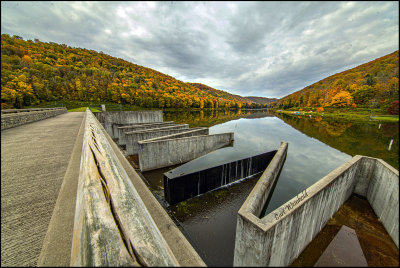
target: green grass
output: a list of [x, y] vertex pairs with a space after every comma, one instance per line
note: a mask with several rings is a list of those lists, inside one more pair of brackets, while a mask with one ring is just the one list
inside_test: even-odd
[[[330, 110], [322, 112], [312, 112], [288, 110], [282, 110], [278, 111], [278, 112], [294, 116], [305, 116], [320, 117], [328, 119], [344, 121], [355, 122], [371, 122], [371, 121], [375, 122], [379, 121], [394, 122], [399, 122], [399, 115], [383, 115], [378, 113], [381, 111], [375, 110], [373, 111], [360, 109], [358, 110], [348, 111]], [[300, 112], [300, 114], [296, 115], [295, 112]], [[375, 115], [373, 115], [375, 111]]]
[[398, 122], [399, 120], [399, 116], [397, 115], [390, 115], [388, 116], [371, 116], [371, 119], [377, 121], [381, 121]]
[[[68, 110], [66, 111], [70, 112], [85, 112], [88, 107], [78, 107], [80, 108], [76, 108]], [[91, 107], [91, 109], [90, 107], [91, 112], [100, 112], [100, 110]]]

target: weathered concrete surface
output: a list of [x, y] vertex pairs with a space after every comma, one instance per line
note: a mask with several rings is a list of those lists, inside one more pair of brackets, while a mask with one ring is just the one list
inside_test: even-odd
[[112, 138], [117, 139], [118, 139], [119, 136], [118, 127], [129, 126], [143, 126], [148, 124], [152, 124], [152, 125], [156, 126], [160, 124], [174, 124], [174, 122], [172, 121], [167, 121], [165, 122], [146, 123], [141, 123], [129, 124], [113, 123], [112, 126], [112, 134], [113, 132]]
[[264, 171], [273, 158], [277, 151], [272, 151], [238, 160], [215, 166], [211, 166], [203, 170], [187, 173], [180, 174], [175, 169], [168, 172], [164, 173], [164, 192], [165, 200], [171, 205], [213, 190], [233, 182]]
[[230, 132], [229, 133], [225, 133], [210, 135], [205, 135], [180, 138], [172, 138], [177, 134], [156, 138], [138, 142], [139, 146], [139, 166], [141, 171], [145, 171], [158, 168], [169, 166], [186, 162], [191, 160], [227, 145], [231, 143], [233, 140], [234, 133]]
[[[2, 131], [1, 136], [1, 266], [36, 266], [37, 262], [62, 183], [65, 175], [84, 114], [85, 113], [66, 113], [50, 118]], [[63, 234], [67, 236], [72, 234]]]
[[[252, 192], [239, 211], [236, 234], [234, 264], [236, 266], [285, 266], [290, 264], [303, 250], [325, 225], [326, 223], [357, 188], [358, 194], [368, 189], [366, 196], [394, 242], [398, 245], [398, 171], [380, 159], [361, 156], [356, 156], [345, 163], [263, 218], [259, 218], [258, 208], [263, 206], [261, 198], [249, 198], [257, 193]], [[375, 167], [372, 167], [371, 161], [375, 162]], [[363, 185], [369, 181], [369, 186]]]
[[140, 111], [116, 111], [102, 112], [94, 113], [98, 120], [102, 123], [106, 130], [109, 135], [113, 135], [112, 130], [112, 123], [123, 124], [146, 123], [157, 122], [163, 122], [163, 114], [161, 110], [154, 111], [150, 110], [142, 110]]
[[101, 125], [100, 128], [111, 146], [120, 163], [146, 207], [164, 238], [173, 252], [180, 266], [205, 266], [205, 264], [189, 242], [156, 199], [146, 185], [127, 160], [117, 145], [113, 142], [111, 137], [109, 136], [104, 128]]
[[239, 211], [238, 216], [235, 245], [234, 266], [241, 266], [245, 265], [254, 266], [287, 266], [301, 253], [304, 248], [315, 236], [321, 229], [329, 219], [352, 193], [355, 184], [354, 175], [357, 171], [358, 167], [357, 162], [354, 158], [349, 161], [320, 180], [292, 199], [261, 219], [259, 217], [259, 208], [264, 206], [264, 204], [259, 204], [262, 198], [250, 198], [256, 193], [252, 192]]
[[130, 155], [138, 154], [139, 150], [139, 146], [137, 142], [142, 140], [153, 139], [159, 137], [182, 133], [183, 135], [178, 137], [192, 136], [195, 135], [209, 135], [209, 128], [193, 128], [189, 129], [187, 128], [183, 128], [180, 126], [177, 127], [173, 126], [169, 126], [167, 127], [163, 127], [146, 130], [139, 131], [125, 132], [126, 148], [127, 154]]
[[117, 127], [118, 131], [118, 136], [115, 138], [118, 138], [118, 144], [121, 145], [126, 145], [126, 140], [125, 133], [127, 132], [143, 130], [149, 129], [153, 129], [166, 126], [173, 126], [176, 128], [181, 128], [188, 129], [190, 125], [186, 124], [176, 124], [172, 121], [169, 122], [161, 123], [154, 124], [156, 125], [150, 124], [137, 125], [129, 126], [125, 126]]
[[368, 158], [375, 162], [375, 166], [369, 184], [368, 191], [366, 195], [368, 201], [378, 217], [395, 243], [398, 248], [399, 246], [399, 171], [394, 168], [381, 159], [374, 159]]
[[67, 108], [44, 108], [40, 109], [18, 109], [2, 110], [1, 115], [1, 130], [7, 129], [37, 121], [56, 116], [67, 112]]
[[71, 263], [72, 266], [116, 266], [134, 265], [153, 266], [177, 266], [178, 262], [157, 227], [136, 190], [129, 179], [100, 128], [100, 124], [88, 109], [86, 113], [87, 117], [84, 136], [83, 149], [76, 207]]
[[344, 225], [343, 225], [339, 231], [315, 264], [314, 266], [317, 267], [367, 267], [368, 264], [363, 252], [355, 230]]

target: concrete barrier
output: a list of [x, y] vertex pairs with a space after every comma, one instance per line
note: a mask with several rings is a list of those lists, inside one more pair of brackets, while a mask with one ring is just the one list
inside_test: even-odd
[[18, 126], [41, 120], [59, 115], [67, 112], [67, 109], [64, 107], [60, 108], [47, 108], [25, 109], [13, 109], [1, 110], [1, 130], [7, 129]]
[[166, 126], [176, 126], [176, 128], [189, 128], [189, 124], [176, 124], [172, 121], [169, 122], [152, 124], [148, 124], [136, 125], [132, 125], [117, 127], [118, 133], [118, 144], [121, 145], [126, 145], [125, 132], [128, 132], [141, 130], [152, 129], [161, 127]]
[[177, 169], [170, 170], [169, 172], [164, 173], [164, 195], [167, 202], [171, 205], [218, 188], [236, 181], [264, 171], [276, 153], [278, 151], [274, 150], [269, 152], [238, 160], [225, 163], [221, 165], [208, 167], [207, 169], [191, 172], [187, 174], [181, 174], [183, 166], [181, 166]]
[[173, 134], [184, 133], [182, 137], [191, 135], [189, 134], [205, 135], [209, 135], [209, 128], [191, 128], [191, 129], [172, 126], [167, 127], [163, 127], [146, 130], [127, 132], [125, 132], [126, 148], [127, 154], [130, 155], [138, 154], [139, 150], [139, 146], [137, 142], [139, 141], [156, 138], [158, 137], [171, 135]]
[[[259, 187], [260, 179], [238, 212], [234, 258], [234, 266], [286, 266], [292, 263], [325, 225], [332, 216], [353, 193], [361, 194], [367, 198], [378, 217], [397, 246], [399, 234], [398, 229], [399, 220], [398, 216], [399, 206], [398, 200], [399, 194], [398, 171], [382, 160], [363, 156], [356, 156], [351, 159], [306, 189], [278, 208], [260, 219], [260, 214], [265, 201], [270, 193]], [[273, 180], [276, 167], [271, 163], [267, 169], [270, 175], [262, 179], [267, 182]]]
[[73, 237], [71, 253], [71, 266], [178, 266], [179, 264], [171, 250], [158, 229], [142, 200], [119, 161], [99, 126], [97, 121], [91, 112], [87, 110], [80, 172], [78, 186]]
[[230, 132], [221, 134], [194, 136], [193, 137], [175, 138], [180, 134], [175, 134], [138, 142], [139, 146], [139, 166], [141, 171], [145, 171], [187, 162], [214, 150], [230, 144], [233, 140], [234, 133]]
[[147, 123], [158, 122], [163, 122], [163, 114], [161, 110], [154, 111], [152, 110], [142, 110], [140, 111], [120, 111], [98, 112], [94, 114], [97, 118], [103, 125], [109, 135], [113, 137], [112, 128], [112, 123], [123, 124]]

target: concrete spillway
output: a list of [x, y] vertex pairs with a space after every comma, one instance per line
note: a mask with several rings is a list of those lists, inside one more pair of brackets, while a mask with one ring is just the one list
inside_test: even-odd
[[164, 173], [164, 192], [166, 201], [172, 205], [187, 199], [207, 192], [233, 182], [250, 176], [265, 170], [269, 163], [276, 153], [278, 151], [274, 150], [269, 152], [231, 162], [186, 174], [181, 174], [182, 166], [168, 172]]
[[222, 133], [213, 135], [209, 135], [209, 128], [197, 128], [189, 129], [189, 124], [176, 124], [172, 121], [163, 122], [162, 111], [131, 111], [127, 112], [106, 112], [96, 113], [96, 116], [106, 130], [114, 139], [118, 139], [118, 144], [125, 147], [127, 155], [139, 154], [139, 166], [141, 171], [146, 171], [183, 163], [191, 160], [232, 143], [233, 139], [233, 133]]

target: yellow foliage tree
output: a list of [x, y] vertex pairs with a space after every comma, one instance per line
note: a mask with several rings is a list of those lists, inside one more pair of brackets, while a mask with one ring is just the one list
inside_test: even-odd
[[348, 106], [352, 104], [353, 102], [353, 98], [349, 92], [345, 91], [341, 91], [335, 95], [332, 99], [331, 103], [330, 104], [331, 106], [342, 107]]

